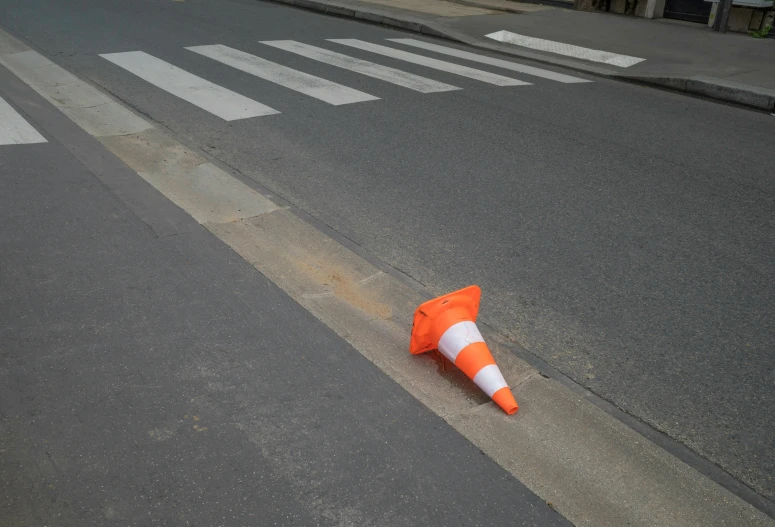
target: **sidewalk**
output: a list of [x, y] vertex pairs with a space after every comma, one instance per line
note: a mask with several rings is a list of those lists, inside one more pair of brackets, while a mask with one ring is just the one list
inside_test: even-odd
[[[754, 39], [748, 35], [732, 33], [719, 34], [702, 25], [662, 19], [653, 20], [602, 13], [595, 13], [503, 0], [336, 0], [273, 0], [279, 2], [338, 15], [360, 19], [446, 38], [482, 48], [602, 76], [647, 84], [743, 105], [770, 112], [775, 110], [775, 70], [772, 66], [775, 53], [775, 39]], [[627, 68], [580, 58], [594, 50], [645, 59]], [[502, 31], [518, 34], [521, 45], [500, 42], [485, 36]]]

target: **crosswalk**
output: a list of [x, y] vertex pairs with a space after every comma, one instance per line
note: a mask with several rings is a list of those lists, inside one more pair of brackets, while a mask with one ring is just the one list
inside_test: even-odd
[[473, 79], [498, 86], [520, 86], [529, 85], [529, 83], [461, 65], [407, 52], [402, 50], [392, 48], [355, 39], [328, 39], [332, 42], [375, 53], [388, 57], [399, 59], [404, 61]]
[[[332, 67], [335, 71], [343, 70], [423, 94], [460, 91], [461, 87], [432, 78], [434, 70], [455, 76], [498, 87], [530, 87], [532, 82], [495, 73], [437, 57], [476, 63], [531, 77], [566, 84], [592, 82], [582, 78], [412, 38], [387, 38], [387, 45], [356, 39], [325, 39], [323, 46], [292, 40], [259, 40], [260, 45], [282, 51], [289, 57], [300, 57]], [[153, 86], [226, 121], [232, 121], [281, 114], [278, 110], [227, 88], [141, 50], [98, 55], [116, 66]], [[184, 47], [186, 51], [227, 66], [329, 105], [339, 106], [379, 101], [380, 97], [264, 58], [238, 49], [219, 44]], [[48, 142], [26, 118], [0, 96], [0, 146], [43, 143]], [[332, 47], [353, 50], [357, 54], [380, 57], [396, 62], [403, 62], [428, 69], [432, 76], [420, 75], [330, 49]], [[408, 51], [402, 48], [434, 54], [438, 57]]]
[[502, 68], [529, 75], [568, 84], [590, 82], [588, 80], [530, 66], [511, 62], [504, 60], [476, 54], [453, 48], [442, 46], [427, 42], [409, 38], [396, 38], [394, 39], [386, 39], [389, 41], [436, 52], [442, 54], [465, 59]]
[[103, 54], [101, 56], [146, 81], [227, 121], [280, 113], [269, 107], [204, 79], [141, 51], [119, 53]]
[[[388, 45], [347, 38], [325, 40], [326, 47], [293, 40], [276, 40], [258, 41], [261, 45], [327, 65], [339, 70], [344, 70], [424, 94], [458, 91], [464, 88], [435, 79], [329, 49], [333, 47], [349, 48], [362, 55], [372, 55], [410, 64], [498, 87], [529, 87], [533, 83], [508, 75], [504, 75], [431, 56], [427, 53], [507, 70], [518, 74], [566, 84], [587, 83], [586, 79], [411, 38], [398, 38], [386, 39]], [[101, 57], [148, 83], [226, 121], [231, 121], [280, 114], [280, 111], [192, 73], [143, 51], [137, 51], [100, 54]], [[219, 44], [184, 47], [187, 51], [333, 106], [338, 106], [379, 101], [379, 97], [319, 76], [310, 74], [241, 50]], [[427, 54], [412, 53], [400, 47], [408, 47]]]
[[45, 143], [48, 141], [4, 99], [0, 96], [0, 145], [9, 145], [28, 144]]
[[359, 59], [318, 47], [290, 40], [281, 41], [264, 41], [263, 44], [294, 53], [321, 62], [340, 68], [348, 70], [423, 93], [429, 93], [459, 90], [460, 88], [403, 71], [364, 60]]
[[247, 53], [221, 45], [189, 47], [187, 49], [255, 76], [334, 105], [340, 105], [379, 99], [378, 98], [360, 91], [305, 73], [280, 65]]

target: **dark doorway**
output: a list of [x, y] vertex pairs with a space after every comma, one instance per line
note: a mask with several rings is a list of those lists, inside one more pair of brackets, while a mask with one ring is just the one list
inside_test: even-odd
[[703, 0], [666, 0], [665, 10], [663, 16], [666, 18], [682, 20], [701, 23], [707, 23], [708, 21], [712, 6], [712, 2], [707, 2]]

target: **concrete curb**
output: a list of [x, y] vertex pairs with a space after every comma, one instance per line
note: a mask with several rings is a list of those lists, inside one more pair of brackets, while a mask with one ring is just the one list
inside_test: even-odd
[[[477, 48], [509, 55], [554, 66], [558, 66], [593, 75], [636, 83], [703, 97], [722, 102], [731, 103], [769, 112], [775, 112], [775, 90], [768, 89], [718, 78], [701, 76], [679, 77], [643, 76], [626, 74], [620, 71], [563, 58], [518, 49], [508, 45], [483, 40], [453, 29], [431, 19], [407, 14], [401, 10], [384, 7], [380, 8], [360, 5], [354, 3], [325, 0], [269, 0], [273, 2], [285, 4], [329, 14], [351, 18], [464, 43]], [[478, 3], [476, 7], [485, 7]]]
[[720, 78], [701, 76], [684, 77], [635, 76], [619, 75], [626, 80], [708, 98], [720, 101], [733, 103], [769, 112], [775, 111], [775, 90], [768, 89], [736, 82]]

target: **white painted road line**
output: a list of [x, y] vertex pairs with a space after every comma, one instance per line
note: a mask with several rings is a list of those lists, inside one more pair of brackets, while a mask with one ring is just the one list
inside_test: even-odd
[[279, 40], [275, 41], [261, 41], [264, 44], [287, 51], [321, 62], [358, 73], [423, 93], [429, 93], [459, 90], [460, 88], [382, 65], [359, 59], [318, 47], [291, 40]]
[[0, 145], [25, 144], [45, 143], [48, 141], [0, 96]]
[[486, 37], [497, 41], [537, 50], [558, 54], [580, 59], [626, 68], [642, 62], [646, 59], [567, 44], [560, 42], [525, 36], [507, 31], [499, 31], [486, 35]]
[[148, 82], [227, 121], [280, 113], [269, 107], [208, 81], [141, 51], [120, 53], [102, 54], [100, 56], [121, 67]]
[[332, 42], [371, 52], [416, 64], [451, 73], [499, 86], [510, 86], [531, 85], [529, 83], [472, 68], [411, 53], [405, 51], [370, 43], [356, 39], [327, 39]]
[[563, 83], [582, 83], [593, 82], [588, 80], [530, 66], [472, 53], [454, 48], [442, 46], [419, 40], [408, 38], [390, 38], [389, 41], [419, 48], [447, 55], [465, 59], [506, 69]]
[[334, 105], [341, 105], [359, 102], [378, 100], [379, 98], [325, 79], [295, 70], [264, 59], [223, 45], [188, 46], [187, 49], [255, 76]]

